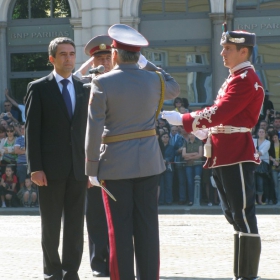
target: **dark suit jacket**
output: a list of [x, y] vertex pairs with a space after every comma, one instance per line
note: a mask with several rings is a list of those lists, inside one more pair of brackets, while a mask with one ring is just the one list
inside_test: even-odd
[[88, 103], [89, 95], [84, 89], [82, 83], [73, 77], [76, 99], [75, 112], [71, 121], [68, 115], [67, 109], [60, 90], [52, 72], [47, 76], [30, 83], [27, 89], [26, 116], [26, 153], [29, 172], [44, 170], [48, 180], [66, 179], [70, 173], [72, 166], [74, 171], [75, 178], [78, 180], [86, 180], [85, 171], [85, 151], [84, 147], [87, 118]]

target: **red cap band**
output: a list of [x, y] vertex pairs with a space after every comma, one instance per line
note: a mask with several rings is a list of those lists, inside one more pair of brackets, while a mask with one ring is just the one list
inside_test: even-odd
[[126, 45], [121, 43], [114, 40], [113, 39], [113, 43], [112, 44], [114, 48], [125, 50], [125, 51], [138, 52], [141, 50], [141, 47], [137, 46]]
[[107, 45], [106, 44], [106, 48], [101, 49], [100, 46], [97, 46], [91, 49], [89, 52], [91, 56], [97, 51], [108, 51], [106, 50], [110, 51], [111, 50], [111, 46]]

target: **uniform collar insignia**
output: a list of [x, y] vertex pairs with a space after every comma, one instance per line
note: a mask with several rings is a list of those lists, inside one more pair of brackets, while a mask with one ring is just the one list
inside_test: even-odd
[[248, 71], [246, 71], [240, 75], [243, 80], [247, 75]]
[[230, 74], [232, 74], [241, 69], [247, 67], [252, 67], [251, 63], [249, 62], [251, 61], [248, 61], [241, 63], [234, 67], [235, 68], [229, 69]]

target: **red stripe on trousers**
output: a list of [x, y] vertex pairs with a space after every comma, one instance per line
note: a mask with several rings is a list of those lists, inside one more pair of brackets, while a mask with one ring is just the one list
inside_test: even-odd
[[[102, 189], [102, 193], [104, 204], [107, 220], [108, 228], [109, 242], [110, 262], [109, 260], [110, 279], [113, 280], [120, 280], [118, 265], [117, 256], [116, 246], [115, 233], [111, 212], [109, 201], [110, 198], [107, 193], [103, 190]], [[104, 184], [105, 186], [105, 181]]]

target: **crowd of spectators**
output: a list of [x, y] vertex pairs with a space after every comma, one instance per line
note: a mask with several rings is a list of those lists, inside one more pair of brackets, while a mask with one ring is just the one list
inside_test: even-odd
[[[201, 192], [201, 204], [205, 203], [209, 206], [218, 205], [219, 201], [216, 188], [213, 187], [210, 179], [212, 175], [211, 170], [202, 168], [205, 161], [203, 157], [203, 142], [197, 139], [193, 134], [189, 134], [184, 130], [182, 126], [171, 126], [166, 120], [159, 118], [157, 122], [157, 127], [158, 139], [166, 166], [166, 171], [163, 172], [160, 177], [159, 188], [159, 205], [170, 205], [173, 203], [177, 203], [180, 205], [187, 204], [191, 207], [194, 203], [195, 177], [199, 176], [201, 179], [200, 194]], [[178, 97], [174, 99], [174, 110], [183, 114], [189, 112], [190, 112], [188, 99]]]
[[[206, 169], [202, 168], [205, 161], [203, 154], [203, 147], [204, 143], [196, 138], [193, 134], [189, 134], [184, 130], [182, 126], [171, 126], [166, 120], [159, 118], [156, 124], [159, 143], [166, 166], [166, 170], [161, 174], [159, 184], [159, 205], [170, 205], [174, 203], [181, 205], [185, 204], [192, 206], [194, 202], [195, 177], [198, 176], [202, 179], [200, 188], [201, 198], [200, 203], [210, 206], [219, 204], [218, 194], [214, 183], [211, 179], [212, 173], [211, 169]], [[37, 192], [37, 186], [33, 184], [27, 172], [27, 165], [25, 153], [25, 141], [24, 137], [25, 121], [24, 104], [18, 104], [9, 94], [8, 89], [5, 92], [6, 99], [4, 103], [4, 111], [0, 115], [0, 160], [1, 166], [0, 171], [1, 181], [0, 185], [1, 207], [11, 206], [38, 207]], [[280, 133], [280, 112], [275, 111], [272, 103], [267, 92], [263, 107], [258, 124], [252, 131], [252, 135], [256, 150], [259, 153], [260, 159], [268, 163], [270, 168], [268, 174], [259, 174], [255, 171], [256, 204], [263, 205], [267, 204], [271, 205], [280, 203], [280, 147], [279, 143]], [[191, 111], [189, 107], [188, 99], [178, 97], [174, 99], [174, 110], [183, 114]]]
[[[201, 179], [200, 191], [201, 195], [200, 203], [210, 206], [219, 204], [219, 199], [215, 184], [211, 179], [212, 173], [211, 169], [206, 169], [202, 168], [205, 161], [202, 154], [204, 143], [196, 138], [193, 134], [189, 134], [180, 126], [172, 126], [165, 120], [160, 118], [157, 122], [157, 130], [159, 142], [166, 165], [166, 171], [161, 176], [159, 184], [159, 205], [177, 203], [180, 205], [185, 204], [192, 206], [194, 202], [194, 189], [195, 177], [199, 176]], [[261, 161], [268, 163], [269, 168], [267, 174], [261, 174], [255, 171], [256, 205], [269, 205], [280, 204], [280, 140], [280, 112], [274, 110], [273, 104], [269, 99], [269, 92], [266, 91], [263, 107], [260, 116], [258, 124], [252, 130], [252, 137], [256, 148], [256, 152], [259, 154]], [[188, 101], [178, 97], [174, 99], [174, 110], [183, 114], [190, 112]]]
[[25, 128], [25, 108], [24, 104], [18, 104], [9, 94], [8, 90], [6, 90], [5, 95], [7, 99], [4, 102], [4, 111], [0, 115], [0, 175], [1, 181], [0, 185], [1, 207], [16, 207], [20, 206], [29, 207], [38, 207], [37, 194], [37, 187], [31, 181], [29, 174], [27, 174], [27, 165], [25, 151], [25, 140], [24, 136]]
[[269, 99], [269, 93], [267, 90], [266, 93], [262, 111], [257, 126], [253, 129], [252, 134], [256, 149], [259, 155], [261, 160], [268, 163], [268, 172], [264, 174], [261, 174], [256, 171], [255, 174], [255, 181], [256, 189], [257, 193], [256, 204], [263, 205], [269, 204], [270, 206], [275, 204], [280, 205], [280, 154], [279, 149], [280, 127], [280, 112], [274, 110], [273, 103]]

